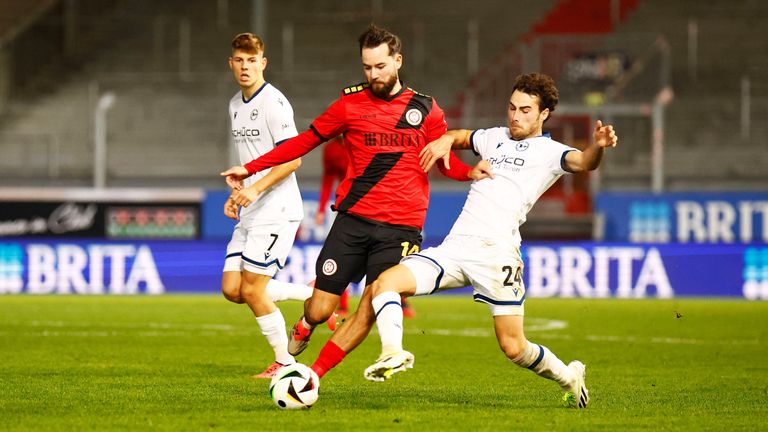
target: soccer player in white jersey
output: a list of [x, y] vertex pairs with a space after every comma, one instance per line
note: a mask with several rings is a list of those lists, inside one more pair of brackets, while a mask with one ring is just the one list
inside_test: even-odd
[[[239, 221], [228, 244], [222, 279], [222, 292], [227, 299], [235, 303], [247, 303], [268, 342], [274, 350], [275, 362], [254, 378], [270, 378], [283, 365], [295, 363], [295, 359], [287, 351], [288, 338], [284, 318], [273, 301], [292, 299], [303, 300], [311, 296], [313, 290], [310, 286], [280, 282], [272, 279], [278, 269], [284, 267], [303, 214], [302, 201], [294, 172], [300, 165], [300, 158], [261, 172], [247, 179], [240, 190], [234, 190], [224, 207], [224, 214]], [[229, 65], [240, 88], [230, 101], [229, 110], [232, 137], [237, 149], [241, 163], [245, 163], [271, 150], [281, 142], [297, 135], [292, 108], [286, 97], [276, 88], [265, 81], [264, 75], [267, 59], [264, 55], [264, 45], [259, 37], [249, 33], [241, 33], [233, 39]]]
[[427, 146], [422, 153], [422, 166], [427, 169], [451, 148], [470, 148], [488, 164], [494, 177], [473, 182], [462, 211], [449, 234], [441, 245], [405, 257], [400, 264], [386, 271], [374, 282], [372, 302], [382, 343], [382, 353], [377, 362], [365, 370], [366, 379], [383, 382], [395, 373], [413, 367], [414, 356], [402, 348], [403, 323], [400, 295], [427, 295], [441, 290], [474, 285], [474, 300], [487, 303], [494, 318], [495, 331], [501, 349], [512, 362], [558, 383], [565, 392], [564, 399], [570, 406], [584, 408], [589, 401], [585, 380], [585, 365], [577, 360], [566, 365], [546, 347], [527, 341], [523, 329], [525, 289], [522, 279], [523, 264], [520, 253], [521, 238], [519, 228], [534, 203], [562, 174], [592, 170], [598, 167], [606, 148], [617, 145], [617, 137], [612, 127], [596, 123], [593, 142], [581, 151], [555, 141], [542, 132], [543, 123], [549, 118], [558, 101], [558, 91], [552, 78], [541, 74], [528, 74], [517, 77], [509, 103], [507, 126], [474, 131], [453, 129]]

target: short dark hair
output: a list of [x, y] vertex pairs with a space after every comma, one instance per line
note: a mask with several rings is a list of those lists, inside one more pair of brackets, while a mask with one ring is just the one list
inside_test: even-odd
[[241, 33], [235, 36], [231, 42], [232, 52], [239, 50], [249, 53], [257, 54], [260, 53], [264, 53], [265, 49], [265, 45], [261, 38], [252, 33], [245, 32], [247, 33]]
[[364, 33], [361, 34], [359, 38], [359, 42], [361, 53], [363, 48], [376, 48], [382, 44], [386, 43], [389, 49], [389, 55], [392, 56], [401, 53], [402, 47], [402, 42], [398, 36], [383, 28], [379, 27], [372, 23], [371, 23]]
[[548, 108], [550, 112], [554, 111], [559, 99], [559, 92], [553, 79], [548, 75], [537, 73], [519, 75], [516, 79], [512, 92], [518, 90], [526, 94], [538, 96], [540, 101], [539, 107], [541, 111]]

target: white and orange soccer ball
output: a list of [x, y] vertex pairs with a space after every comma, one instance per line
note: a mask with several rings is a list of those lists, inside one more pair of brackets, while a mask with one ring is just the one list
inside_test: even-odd
[[312, 369], [305, 365], [300, 363], [296, 363], [282, 367], [278, 370], [272, 378], [270, 386], [270, 394], [275, 404], [282, 409], [308, 409], [317, 401], [320, 381], [318, 376]]

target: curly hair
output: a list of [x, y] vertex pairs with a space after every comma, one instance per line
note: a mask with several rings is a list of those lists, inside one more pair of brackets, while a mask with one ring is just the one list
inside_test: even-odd
[[540, 110], [549, 109], [550, 112], [554, 111], [559, 99], [559, 93], [554, 81], [550, 76], [538, 73], [520, 74], [516, 79], [512, 92], [518, 90], [526, 94], [538, 96], [540, 103]]

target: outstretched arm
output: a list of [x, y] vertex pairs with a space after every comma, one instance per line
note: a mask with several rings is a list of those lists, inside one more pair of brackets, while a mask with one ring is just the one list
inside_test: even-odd
[[472, 168], [466, 164], [456, 156], [454, 152], [450, 151], [446, 156], [447, 162], [442, 159], [438, 159], [437, 166], [441, 173], [447, 177], [459, 181], [468, 181], [473, 178], [469, 175]]
[[446, 168], [450, 168], [450, 164], [453, 160], [450, 156], [450, 149], [468, 149], [471, 145], [470, 140], [471, 130], [460, 129], [458, 130], [450, 130], [436, 140], [432, 141], [424, 147], [420, 153], [420, 163], [425, 172], [429, 170], [438, 160], [442, 160]]
[[270, 188], [274, 185], [282, 181], [299, 168], [301, 164], [301, 159], [296, 159], [290, 162], [282, 164], [272, 168], [269, 173], [250, 186], [234, 194], [234, 203], [241, 206], [246, 207], [258, 199], [259, 195]]
[[607, 147], [615, 147], [618, 142], [618, 138], [614, 130], [612, 125], [603, 126], [601, 121], [597, 120], [595, 126], [593, 140], [583, 151], [571, 151], [566, 154], [565, 159], [565, 169], [571, 172], [581, 172], [595, 170], [599, 165]]
[[325, 140], [317, 134], [314, 129], [310, 129], [282, 143], [277, 147], [258, 158], [242, 166], [234, 166], [219, 175], [226, 177], [226, 181], [229, 186], [234, 188], [237, 183], [255, 173], [263, 170], [267, 168], [293, 161], [306, 154], [323, 142]]

